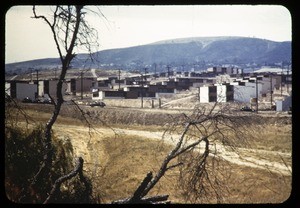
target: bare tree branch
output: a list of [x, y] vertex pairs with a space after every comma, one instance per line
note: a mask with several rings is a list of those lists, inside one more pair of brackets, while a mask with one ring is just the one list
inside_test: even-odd
[[82, 174], [83, 162], [83, 160], [80, 156], [78, 159], [77, 157], [76, 165], [73, 171], [72, 170], [69, 174], [62, 176], [56, 180], [49, 195], [46, 200], [45, 200], [43, 204], [46, 204], [51, 202], [52, 198], [56, 196], [57, 195], [59, 190], [62, 183], [74, 177], [78, 174]]
[[113, 201], [112, 204], [167, 204], [171, 202], [167, 201], [169, 196], [167, 195], [162, 195], [147, 197], [143, 197], [143, 193], [152, 179], [153, 177], [152, 172], [149, 172], [138, 187], [134, 193], [132, 197], [124, 199]]
[[[218, 158], [212, 153], [211, 162], [211, 166], [209, 162], [210, 144], [212, 140], [216, 152], [217, 150], [215, 142], [220, 141], [233, 149], [235, 145], [235, 140], [245, 137], [245, 126], [248, 124], [243, 122], [238, 118], [233, 115], [226, 115], [222, 109], [227, 106], [218, 106], [216, 102], [209, 111], [205, 108], [195, 109], [192, 115], [183, 114], [183, 123], [177, 122], [163, 133], [163, 139], [168, 133], [177, 132], [179, 128], [183, 129], [174, 147], [165, 158], [160, 167], [160, 168], [152, 179], [147, 178], [148, 185], [145, 187], [146, 182], [144, 182], [139, 186], [144, 188], [143, 192], [139, 194], [140, 198], [145, 197], [149, 192], [169, 170], [178, 167], [180, 168], [179, 183], [193, 201], [197, 200], [201, 197], [209, 197], [214, 196], [217, 202], [221, 202], [223, 198], [223, 194], [228, 191], [227, 187], [222, 187], [222, 181], [226, 177], [218, 165]], [[127, 198], [126, 203], [130, 203], [130, 198]]]
[[[55, 12], [54, 12], [52, 24], [46, 16], [42, 15], [37, 15], [35, 6], [33, 6], [33, 10], [34, 18], [38, 19], [42, 19], [48, 24], [51, 29], [54, 40], [61, 60], [62, 68], [57, 85], [56, 96], [57, 101], [55, 105], [52, 115], [48, 121], [45, 126], [45, 139], [44, 144], [46, 153], [43, 159], [43, 161], [38, 172], [34, 177], [32, 181], [34, 185], [35, 182], [43, 172], [48, 173], [51, 167], [53, 151], [52, 148], [51, 133], [52, 127], [56, 120], [60, 112], [61, 107], [64, 102], [62, 92], [62, 87], [65, 77], [67, 71], [73, 58], [76, 56], [73, 53], [74, 47], [78, 46], [77, 45], [78, 37], [81, 26], [81, 22], [85, 22], [82, 17], [84, 13], [82, 12], [83, 6], [78, 5], [76, 6], [67, 6], [66, 10], [63, 6], [56, 6]], [[63, 46], [60, 46], [60, 32], [64, 32], [64, 41], [62, 42]], [[65, 56], [62, 51], [65, 48]]]
[[[30, 120], [33, 120], [24, 110], [14, 99], [10, 98], [10, 97], [5, 91], [5, 117], [9, 117], [12, 118], [12, 116], [11, 115], [7, 115], [11, 113], [10, 111], [14, 111], [12, 112], [15, 116], [16, 114], [15, 108], [16, 110], [17, 108], [17, 112], [18, 112], [25, 118], [26, 124], [27, 125], [28, 125]], [[5, 122], [9, 122], [11, 120], [9, 119], [5, 119]]]

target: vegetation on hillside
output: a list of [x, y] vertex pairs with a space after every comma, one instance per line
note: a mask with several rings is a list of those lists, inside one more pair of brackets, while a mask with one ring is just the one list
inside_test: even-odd
[[[35, 182], [32, 180], [38, 170], [40, 163], [40, 161], [44, 154], [43, 141], [42, 143], [43, 133], [43, 127], [39, 125], [32, 129], [28, 129], [20, 127], [5, 126], [5, 189], [8, 199], [16, 203], [43, 203], [48, 196], [56, 180], [62, 176], [70, 173], [73, 169], [73, 148], [70, 141], [53, 138], [53, 149], [55, 157], [53, 159], [53, 165], [48, 178], [43, 178]], [[87, 188], [81, 178], [77, 176], [70, 180], [63, 183], [59, 191], [52, 197], [52, 202], [61, 203], [89, 203], [93, 202], [92, 193], [91, 195], [92, 187], [91, 182], [86, 177]]]

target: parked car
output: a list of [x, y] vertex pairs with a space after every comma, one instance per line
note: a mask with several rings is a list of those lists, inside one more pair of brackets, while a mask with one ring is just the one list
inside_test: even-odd
[[35, 103], [42, 103], [42, 100], [38, 98], [37, 98], [31, 102]]
[[107, 105], [105, 103], [100, 101], [97, 101], [90, 104], [91, 107], [97, 106], [104, 107]]
[[31, 103], [34, 102], [30, 99], [32, 98], [27, 97], [23, 99], [22, 102], [25, 103]]
[[253, 112], [255, 110], [253, 110], [248, 106], [244, 106], [239, 110], [244, 111], [249, 111]]
[[49, 98], [44, 98], [41, 102], [44, 104], [52, 104], [52, 100]]

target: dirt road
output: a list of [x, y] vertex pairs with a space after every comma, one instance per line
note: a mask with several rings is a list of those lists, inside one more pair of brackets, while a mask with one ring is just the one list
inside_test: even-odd
[[[124, 134], [129, 135], [135, 135], [150, 139], [161, 140], [169, 144], [176, 145], [176, 139], [180, 137], [180, 135], [165, 135], [163, 138], [163, 132], [161, 131], [151, 132], [153, 131], [137, 130], [117, 128], [111, 129], [102, 127], [98, 127], [92, 130], [87, 127], [82, 126], [78, 126], [55, 124], [54, 129], [61, 136], [66, 137], [70, 139], [74, 147], [75, 153], [79, 156], [83, 156], [87, 162], [92, 162], [93, 148], [91, 148], [91, 144], [95, 144], [100, 141], [102, 136], [112, 136], [116, 134], [120, 135]], [[292, 175], [291, 162], [291, 153], [287, 153], [278, 151], [261, 150], [246, 148], [238, 148], [234, 151], [230, 149], [225, 147], [219, 143], [215, 143], [213, 148], [211, 148], [210, 154], [214, 154], [215, 156], [220, 157], [230, 162], [235, 164], [242, 165], [254, 168], [258, 168], [266, 170], [284, 175]], [[97, 132], [98, 136], [90, 138], [87, 137], [87, 135], [90, 130], [95, 133]]]
[[[283, 161], [280, 163], [274, 161], [274, 157], [280, 157], [286, 161], [291, 161], [291, 153], [285, 153], [277, 151], [259, 150], [243, 148], [237, 148], [236, 152], [230, 150], [219, 143], [216, 143], [216, 148], [211, 148], [211, 153], [228, 161], [239, 165], [243, 165], [255, 168], [268, 169], [268, 170], [286, 175], [291, 175], [291, 166], [285, 165]], [[116, 129], [116, 131], [125, 134], [138, 135], [142, 135], [145, 137], [153, 139], [162, 140], [162, 136], [165, 142], [176, 145], [176, 138], [180, 138], [180, 135], [173, 135], [163, 136], [163, 132], [155, 132], [136, 130], [120, 129]], [[202, 148], [204, 149], [204, 145]]]

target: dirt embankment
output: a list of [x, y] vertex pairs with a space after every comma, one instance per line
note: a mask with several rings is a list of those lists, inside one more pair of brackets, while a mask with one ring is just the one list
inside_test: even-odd
[[[248, 148], [238, 148], [236, 147], [234, 151], [231, 148], [224, 146], [218, 142], [214, 142], [214, 148], [211, 149], [210, 154], [228, 161], [235, 164], [255, 168], [266, 170], [276, 173], [289, 176], [292, 170], [291, 165], [291, 153], [287, 152], [263, 150]], [[96, 136], [91, 139], [87, 139], [89, 129], [83, 126], [67, 125], [57, 124], [54, 128], [60, 136], [69, 138], [73, 144], [76, 154], [80, 156], [84, 156], [88, 163], [94, 162], [93, 155], [94, 149], [98, 144], [99, 138]], [[169, 134], [165, 135], [163, 131], [155, 131], [139, 130], [120, 128], [109, 129], [104, 127], [96, 128], [97, 132], [101, 132], [101, 135], [110, 136], [116, 134], [120, 136], [124, 135], [131, 136], [138, 136], [142, 135], [143, 138], [153, 139], [154, 140], [163, 141], [167, 144], [176, 145], [176, 138], [180, 138], [181, 135], [174, 134], [170, 135]], [[205, 147], [203, 145], [197, 150], [203, 151]], [[90, 145], [94, 148], [89, 149]], [[82, 136], [86, 134], [86, 137]]]
[[[60, 114], [61, 116], [72, 117], [78, 119], [83, 119], [82, 112], [84, 112], [87, 118], [91, 120], [94, 124], [109, 124], [132, 125], [143, 125], [141, 126], [152, 125], [163, 126], [171, 123], [184, 121], [187, 117], [183, 114], [190, 115], [194, 109], [152, 109], [130, 108], [123, 108], [105, 107], [105, 108], [85, 106], [86, 105], [80, 105], [81, 110], [79, 110], [77, 106], [71, 104], [65, 103], [62, 107]], [[283, 125], [288, 125], [292, 123], [292, 119], [291, 115], [285, 115], [273, 113], [267, 114], [265, 113], [261, 114], [237, 112], [236, 114], [230, 114], [230, 116], [244, 117], [250, 119], [253, 123], [260, 124]], [[24, 105], [23, 107], [28, 109], [50, 113], [52, 112], [53, 106], [49, 105], [33, 104], [28, 105]]]

